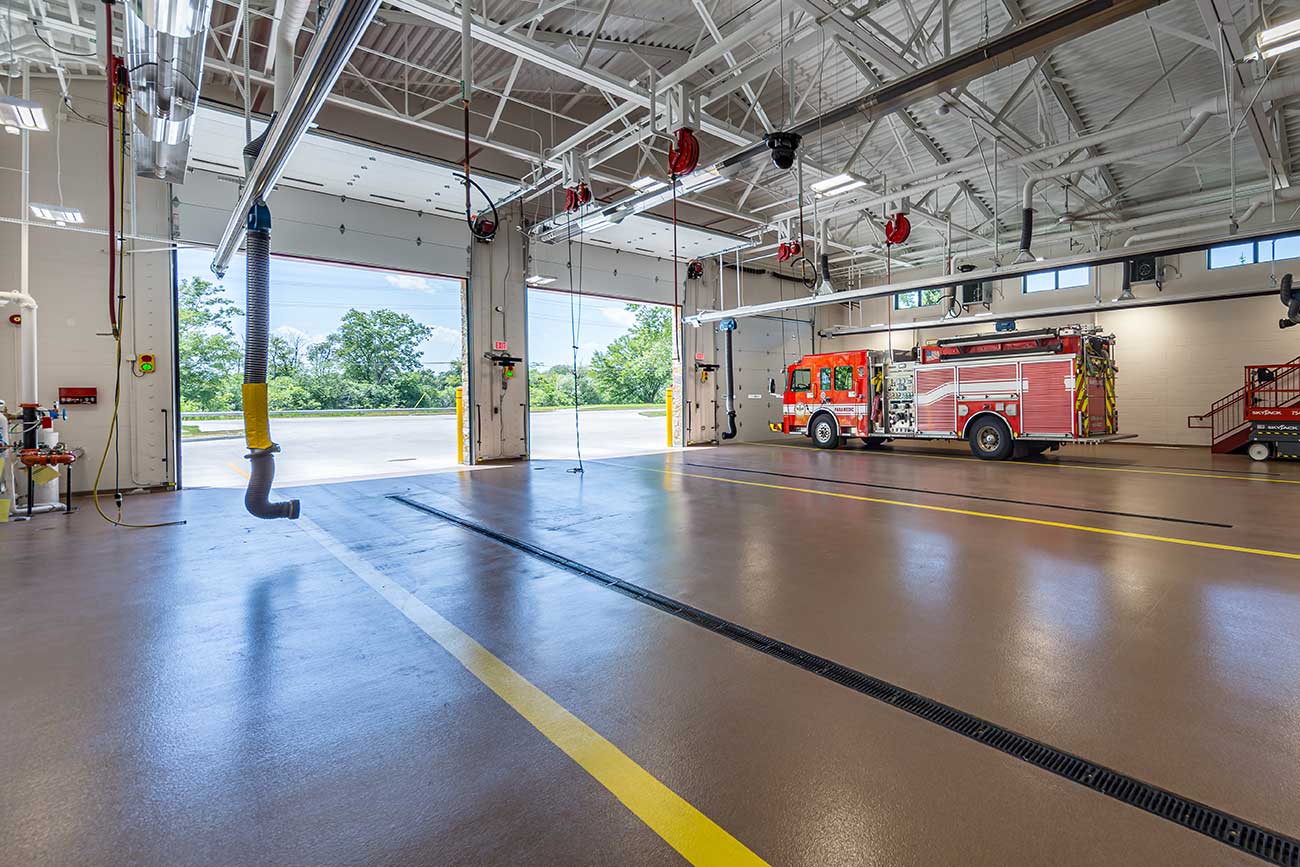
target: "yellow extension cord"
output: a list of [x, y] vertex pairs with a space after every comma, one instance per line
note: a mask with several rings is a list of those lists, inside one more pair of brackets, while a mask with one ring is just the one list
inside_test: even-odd
[[[180, 520], [154, 523], [136, 524], [122, 521], [120, 501], [118, 507], [118, 519], [111, 518], [104, 511], [100, 503], [100, 485], [107, 458], [118, 432], [121, 390], [122, 340], [122, 330], [125, 294], [119, 285], [116, 302], [118, 327], [114, 330], [115, 348], [115, 381], [113, 409], [107, 438], [92, 488], [92, 497], [96, 511], [104, 520], [116, 526], [135, 529], [156, 528], [186, 524], [186, 520]], [[119, 160], [119, 228], [124, 225], [125, 215], [124, 175], [125, 157], [124, 152]], [[116, 245], [116, 250], [110, 250], [110, 256], [116, 255], [118, 260], [118, 278], [123, 280], [124, 245], [118, 243], [118, 238], [110, 237], [110, 245]]]

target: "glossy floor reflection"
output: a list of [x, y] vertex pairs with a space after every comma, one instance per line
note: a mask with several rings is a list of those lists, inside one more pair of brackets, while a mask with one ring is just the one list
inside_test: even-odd
[[[437, 611], [771, 864], [1249, 864], [1255, 860], [648, 608], [547, 564], [386, 499], [399, 491], [1294, 837], [1300, 830], [1293, 781], [1300, 772], [1300, 564], [1293, 528], [1300, 467], [1134, 447], [1071, 451], [1031, 465], [969, 462], [954, 448], [819, 452], [781, 442], [589, 462], [581, 477], [552, 462], [294, 489], [321, 530]], [[186, 516], [187, 526], [154, 531], [114, 531], [89, 511], [4, 528], [0, 604], [0, 840], [7, 862], [26, 864], [675, 864], [683, 857], [297, 525], [247, 518], [236, 491], [204, 490], [128, 500], [133, 517]]]

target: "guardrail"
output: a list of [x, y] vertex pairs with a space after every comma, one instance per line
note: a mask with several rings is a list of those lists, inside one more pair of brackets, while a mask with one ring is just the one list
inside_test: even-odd
[[[269, 416], [273, 418], [346, 416], [423, 415], [451, 414], [455, 412], [454, 407], [435, 407], [428, 408], [345, 409], [297, 410], [270, 411]], [[242, 419], [242, 412], [180, 412], [181, 420], [203, 420]]]

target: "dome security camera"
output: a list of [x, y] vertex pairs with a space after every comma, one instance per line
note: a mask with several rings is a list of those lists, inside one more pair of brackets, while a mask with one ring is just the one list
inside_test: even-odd
[[778, 169], [789, 170], [794, 164], [796, 151], [801, 141], [801, 136], [795, 133], [775, 131], [765, 134], [764, 141], [771, 152], [773, 163]]

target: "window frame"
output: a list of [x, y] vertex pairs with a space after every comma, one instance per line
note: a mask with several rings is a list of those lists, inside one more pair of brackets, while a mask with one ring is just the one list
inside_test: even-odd
[[[835, 391], [853, 391], [855, 378], [853, 365], [836, 365], [833, 369], [832, 380], [833, 386]], [[841, 371], [847, 371], [847, 384], [841, 387], [839, 375]]]
[[[1279, 241], [1300, 240], [1300, 233], [1291, 232], [1240, 241], [1230, 241], [1206, 247], [1206, 269], [1210, 271], [1296, 259], [1300, 259], [1300, 255], [1278, 257], [1276, 248]], [[1217, 265], [1213, 264], [1213, 256], [1214, 252], [1247, 245], [1252, 253], [1250, 261]], [[1269, 248], [1267, 257], [1261, 256], [1261, 249], [1266, 243]]]
[[[898, 293], [892, 296], [895, 310], [911, 310], [935, 306], [939, 305], [943, 301], [945, 287], [926, 287], [921, 289]], [[903, 298], [915, 298], [915, 303], [903, 305]], [[933, 293], [931, 296], [932, 300], [926, 301], [926, 293]]]
[[[1053, 269], [1047, 269], [1033, 272], [1022, 275], [1021, 280], [1022, 295], [1039, 294], [1067, 289], [1080, 289], [1092, 287], [1093, 281], [1093, 269], [1091, 265], [1076, 265]], [[1087, 272], [1087, 279], [1082, 283], [1073, 284], [1064, 286], [1061, 285], [1061, 272], [1083, 270]], [[1029, 278], [1046, 274], [1052, 275], [1052, 287], [1029, 289]]]

